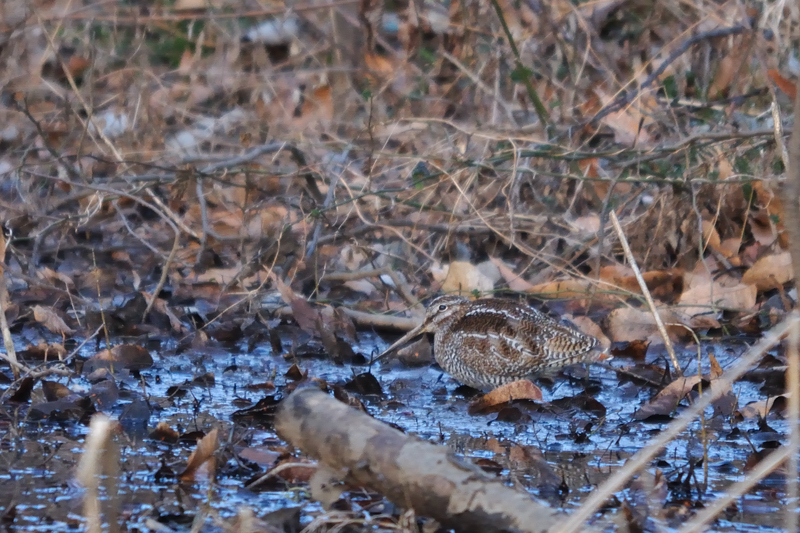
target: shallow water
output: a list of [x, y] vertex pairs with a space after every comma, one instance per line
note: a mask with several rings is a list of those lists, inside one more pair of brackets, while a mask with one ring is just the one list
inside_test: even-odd
[[[221, 531], [219, 520], [233, 517], [242, 506], [253, 508], [259, 517], [279, 509], [301, 506], [301, 524], [308, 524], [320, 510], [304, 489], [271, 482], [253, 492], [244, 488], [246, 482], [269, 467], [235, 459], [233, 453], [245, 448], [270, 451], [284, 447], [268, 423], [246, 426], [232, 422], [232, 413], [268, 395], [280, 395], [281, 388], [292, 381], [283, 375], [295, 363], [310, 376], [340, 385], [367, 370], [366, 366], [338, 366], [319, 358], [287, 359], [272, 354], [268, 345], [243, 354], [244, 346], [177, 352], [175, 346], [153, 351], [154, 367], [141, 372], [141, 380], [129, 373], [119, 381], [120, 399], [108, 413], [121, 419], [126, 430], [117, 436], [122, 452], [118, 497], [127, 529], [147, 530], [148, 518], [180, 531], [189, 531], [199, 510], [209, 511], [203, 531]], [[633, 421], [633, 413], [653, 395], [653, 389], [628, 383], [621, 386], [617, 374], [608, 368], [578, 366], [540, 382], [547, 404], [521, 403], [499, 413], [476, 416], [467, 414], [469, 402], [455, 382], [434, 367], [405, 368], [394, 362], [384, 362], [372, 368], [384, 394], [358, 396], [374, 416], [430, 441], [449, 446], [457, 455], [478, 460], [483, 468], [559, 508], [570, 510], [666, 424]], [[4, 403], [0, 421], [3, 437], [0, 443], [0, 524], [26, 531], [61, 531], [81, 525], [82, 488], [73, 479], [88, 427], [74, 420], [34, 420], [28, 404]], [[753, 451], [785, 439], [788, 429], [783, 419], [772, 414], [766, 421], [774, 434], [760, 427], [754, 418], [734, 423], [708, 411], [706, 428], [709, 440], [708, 492], [702, 495], [703, 469], [688, 467], [704, 456], [698, 421], [660, 454], [648, 472], [662, 473], [665, 482], [652, 501], [653, 524], [672, 527], [680, 523], [679, 515], [744, 476], [745, 462]], [[219, 465], [216, 484], [178, 484], [173, 474], [181, 471], [196, 441], [168, 445], [147, 436], [160, 421], [181, 432], [220, 430], [220, 442], [229, 443], [227, 464]], [[774, 474], [737, 502], [737, 508], [714, 524], [714, 531], [778, 530], [782, 520], [783, 476]], [[741, 405], [763, 398], [756, 383], [742, 382], [733, 389]], [[355, 351], [366, 354], [386, 345], [382, 339], [363, 333]], [[725, 369], [743, 350], [709, 346]], [[210, 373], [215, 378], [192, 386], [180, 397], [167, 389]], [[132, 404], [149, 405], [150, 418], [130, 416]], [[275, 391], [247, 391], [248, 385], [274, 380]], [[81, 377], [65, 384], [77, 392], [92, 386]], [[640, 501], [642, 490], [626, 489], [618, 498]], [[695, 359], [697, 349], [688, 349], [680, 355], [688, 362]], [[634, 362], [617, 357], [610, 366], [631, 366]], [[586, 390], [595, 402], [573, 399]], [[38, 385], [31, 403], [42, 401]], [[687, 363], [687, 373], [696, 372], [695, 363]]]

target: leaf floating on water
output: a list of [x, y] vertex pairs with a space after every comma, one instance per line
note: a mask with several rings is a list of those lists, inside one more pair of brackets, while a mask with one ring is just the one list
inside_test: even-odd
[[42, 380], [42, 388], [46, 401], [53, 401], [60, 400], [74, 393], [69, 388], [62, 384], [54, 381]]
[[[190, 482], [195, 480], [197, 476], [205, 471], [209, 480], [214, 477], [216, 467], [214, 454], [218, 448], [218, 430], [215, 428], [201, 439], [197, 442], [197, 446], [190, 456], [185, 470], [178, 477], [183, 481]], [[206, 468], [201, 470], [204, 465]]]
[[35, 383], [35, 379], [31, 377], [26, 377], [21, 380], [15, 393], [9, 397], [9, 401], [17, 403], [26, 403], [30, 401], [32, 391]]
[[479, 398], [471, 403], [468, 410], [470, 415], [484, 414], [498, 410], [502, 407], [514, 400], [519, 400], [524, 399], [536, 401], [542, 401], [543, 397], [541, 389], [529, 380], [519, 380], [500, 386]]
[[610, 353], [615, 356], [627, 357], [637, 361], [644, 361], [646, 356], [648, 347], [650, 343], [643, 340], [633, 340], [635, 341], [619, 342], [615, 343], [611, 348]]
[[109, 379], [103, 380], [93, 386], [90, 391], [89, 396], [99, 410], [107, 410], [115, 405], [119, 397], [119, 390], [113, 378]]
[[701, 380], [700, 376], [694, 375], [676, 379], [659, 392], [650, 402], [638, 410], [634, 415], [634, 420], [644, 420], [653, 416], [661, 416], [670, 417], [683, 399]]
[[783, 413], [787, 406], [787, 399], [792, 396], [790, 391], [782, 395], [769, 397], [763, 400], [750, 403], [739, 409], [738, 413], [745, 418], [767, 418], [768, 414], [775, 412], [779, 413]]
[[91, 373], [100, 368], [108, 368], [115, 372], [121, 369], [135, 371], [145, 370], [152, 367], [154, 363], [153, 359], [148, 350], [141, 346], [130, 344], [125, 344], [116, 346], [110, 350], [103, 350], [97, 353], [86, 361], [83, 368], [83, 374]]
[[35, 346], [30, 346], [24, 350], [17, 352], [18, 357], [23, 360], [51, 361], [56, 359], [61, 360], [67, 353], [67, 351], [63, 345], [59, 343], [40, 343]]
[[284, 376], [293, 381], [300, 381], [308, 377], [308, 369], [304, 372], [300, 370], [299, 366], [297, 364], [293, 364], [286, 372]]
[[380, 384], [373, 374], [367, 372], [356, 375], [351, 381], [348, 381], [345, 385], [345, 390], [361, 394], [374, 395], [382, 395], [382, 389]]
[[255, 406], [235, 411], [232, 415], [233, 420], [239, 422], [257, 420], [263, 422], [271, 422], [282, 399], [280, 395], [267, 396], [258, 401]]

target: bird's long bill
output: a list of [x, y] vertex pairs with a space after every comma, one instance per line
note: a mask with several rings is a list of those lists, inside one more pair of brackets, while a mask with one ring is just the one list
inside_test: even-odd
[[399, 339], [388, 348], [382, 353], [376, 357], [375, 361], [376, 360], [380, 359], [396, 349], [400, 347], [414, 338], [427, 332], [427, 325], [424, 321], [423, 323], [416, 327], [411, 330]]

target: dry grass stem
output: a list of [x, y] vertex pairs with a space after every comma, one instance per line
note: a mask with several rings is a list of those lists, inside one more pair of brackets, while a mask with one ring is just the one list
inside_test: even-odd
[[20, 378], [20, 371], [23, 367], [18, 363], [14, 344], [6, 317], [6, 306], [10, 301], [8, 295], [7, 286], [5, 276], [6, 264], [5, 266], [6, 241], [3, 229], [0, 227], [0, 330], [2, 330], [3, 342], [6, 349], [6, 354], [0, 356], [10, 364], [15, 381]]
[[657, 308], [639, 268], [614, 210], [609, 210], [609, 218], [621, 242], [627, 260], [638, 282], [644, 296], [653, 315], [659, 332], [662, 337], [674, 368], [676, 372], [680, 375], [682, 371], [676, 356], [675, 351], [665, 326], [660, 316]]
[[[800, 461], [800, 322], [796, 322], [795, 326], [790, 330], [787, 349], [788, 363], [786, 378], [788, 402], [788, 415], [787, 419], [790, 429], [790, 440], [784, 448], [789, 453], [786, 471], [786, 498], [787, 502], [785, 524], [785, 531], [798, 531], [798, 499], [800, 495], [798, 488], [798, 480]], [[796, 318], [800, 317], [800, 313], [796, 309], [793, 313]]]

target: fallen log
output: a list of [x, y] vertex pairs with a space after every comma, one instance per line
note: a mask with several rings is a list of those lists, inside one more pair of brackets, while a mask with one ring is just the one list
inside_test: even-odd
[[535, 500], [527, 493], [513, 489], [475, 467], [453, 457], [446, 447], [435, 445], [407, 435], [361, 412], [351, 408], [315, 388], [304, 388], [294, 392], [282, 402], [277, 414], [275, 427], [279, 435], [308, 455], [317, 459], [326, 467], [341, 474], [340, 479], [351, 485], [365, 486], [384, 495], [397, 506], [414, 509], [417, 515], [431, 517], [446, 527], [462, 531], [543, 533], [553, 529], [559, 520], [563, 521], [565, 515]]

